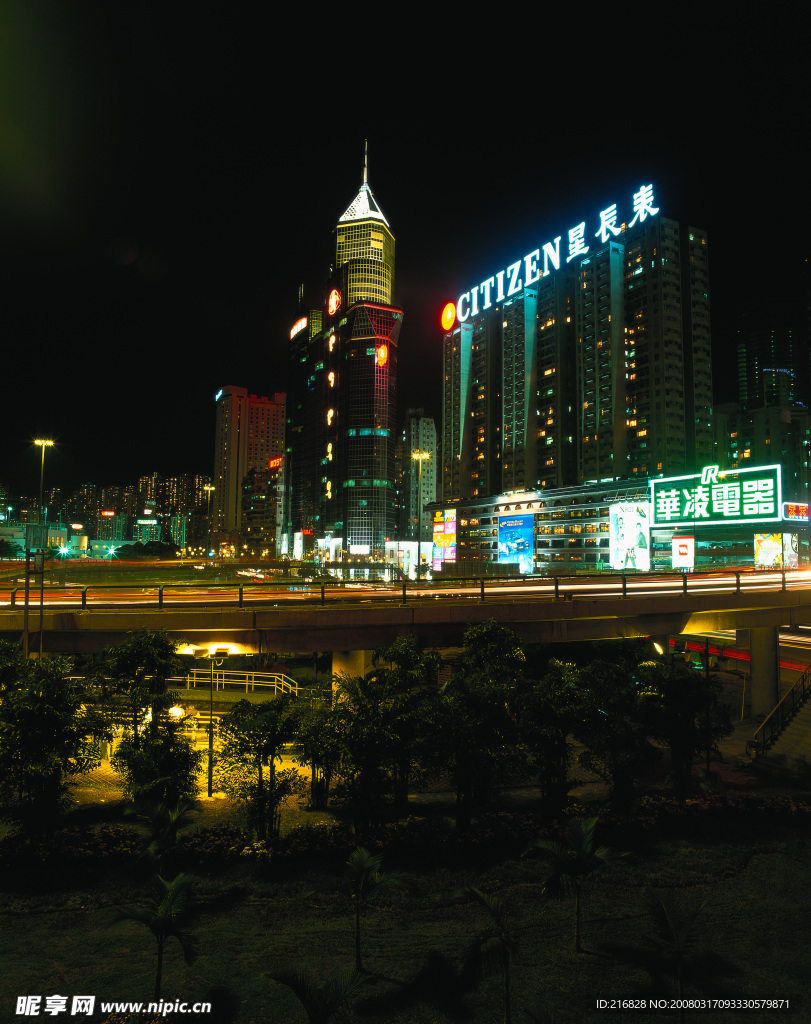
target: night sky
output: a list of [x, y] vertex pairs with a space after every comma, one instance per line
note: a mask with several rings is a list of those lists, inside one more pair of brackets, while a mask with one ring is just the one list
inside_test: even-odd
[[670, 24], [665, 38], [650, 23], [593, 26], [587, 43], [542, 38], [538, 26], [514, 23], [514, 37], [444, 37], [435, 25], [422, 43], [381, 45], [377, 24], [367, 49], [358, 27], [351, 58], [337, 59], [340, 17], [332, 33], [250, 22], [246, 7], [228, 15], [223, 5], [73, 4], [7, 0], [0, 8], [0, 200], [3, 284], [0, 314], [4, 423], [0, 438], [0, 480], [14, 492], [37, 493], [40, 456], [31, 439], [52, 436], [58, 444], [46, 457], [46, 487], [128, 483], [147, 473], [212, 472], [215, 391], [229, 383], [266, 395], [286, 387], [286, 348], [300, 282], [316, 306], [333, 253], [332, 228], [361, 185], [364, 137], [369, 139], [369, 182], [397, 238], [395, 302], [406, 311], [400, 341], [400, 406], [421, 405], [439, 419], [441, 328], [442, 303], [613, 203], [630, 208], [632, 192], [652, 181], [661, 211], [709, 231], [715, 400], [734, 399], [735, 308], [756, 289], [778, 295], [786, 266], [802, 271], [808, 230], [807, 87], [799, 71], [805, 58], [801, 8], [788, 5], [764, 24], [761, 6], [739, 5], [734, 25], [702, 15], [701, 26]]

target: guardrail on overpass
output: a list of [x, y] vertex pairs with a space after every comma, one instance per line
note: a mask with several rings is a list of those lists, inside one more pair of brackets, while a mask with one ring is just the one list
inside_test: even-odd
[[[164, 630], [199, 646], [226, 641], [251, 652], [284, 651], [363, 651], [385, 646], [402, 635], [415, 635], [425, 647], [457, 647], [467, 626], [493, 618], [512, 628], [524, 642], [535, 643], [655, 635], [811, 623], [811, 591], [808, 572], [675, 575], [631, 574], [519, 580], [476, 580], [474, 585], [460, 586], [457, 580], [442, 587], [408, 584], [406, 604], [401, 599], [402, 587], [353, 590], [322, 602], [320, 584], [315, 591], [223, 604], [198, 594], [193, 602], [164, 600], [162, 607], [143, 607], [126, 602], [78, 607], [45, 604], [43, 613], [44, 651], [72, 653], [97, 650], [123, 640], [127, 633], [144, 627]], [[23, 609], [0, 610], [0, 635], [17, 641], [23, 628]], [[29, 628], [38, 625], [38, 608], [29, 608]]]
[[[586, 573], [573, 576], [471, 577], [426, 582], [404, 580], [395, 585], [370, 582], [349, 583], [345, 581], [276, 583], [250, 582], [222, 584], [170, 583], [150, 586], [141, 584], [96, 584], [77, 587], [49, 586], [46, 591], [49, 604], [81, 608], [115, 606], [125, 602], [129, 607], [167, 607], [179, 602], [187, 606], [205, 607], [213, 602], [240, 607], [294, 597], [298, 601], [325, 605], [329, 602], [358, 603], [374, 593], [376, 598], [404, 604], [425, 598], [428, 591], [431, 597], [453, 596], [464, 588], [484, 601], [510, 588], [532, 587], [558, 600], [571, 598], [575, 590], [600, 588], [601, 596], [627, 596], [634, 591], [676, 581], [683, 595], [693, 593], [724, 581], [734, 582], [734, 592], [771, 585], [786, 592], [797, 573], [787, 570], [765, 572], [733, 570], [728, 572], [692, 574], [686, 573]], [[17, 585], [9, 589], [9, 607], [13, 610], [20, 607], [26, 589]], [[39, 608], [37, 596], [32, 589], [29, 595], [28, 610]], [[809, 574], [802, 572], [803, 580], [809, 580]]]

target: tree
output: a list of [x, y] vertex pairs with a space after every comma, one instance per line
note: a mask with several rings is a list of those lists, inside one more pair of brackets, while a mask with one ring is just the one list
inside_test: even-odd
[[203, 762], [203, 752], [194, 748], [188, 741], [176, 735], [177, 725], [169, 725], [156, 739], [151, 736], [144, 737], [139, 746], [125, 740], [117, 747], [110, 764], [121, 777], [123, 790], [126, 797], [134, 802], [158, 801], [174, 807], [184, 798], [192, 800], [197, 796], [199, 789], [198, 780]]
[[175, 938], [179, 942], [185, 961], [189, 966], [196, 958], [196, 938], [185, 930], [194, 915], [194, 903], [190, 877], [182, 873], [169, 881], [156, 874], [153, 879], [151, 895], [146, 905], [140, 908], [120, 909], [116, 911], [113, 923], [131, 921], [141, 924], [151, 931], [157, 942], [157, 960], [154, 1001], [160, 1001], [165, 946], [168, 939]]
[[464, 829], [469, 826], [474, 812], [492, 799], [501, 784], [522, 771], [524, 767], [518, 744], [516, 721], [511, 706], [525, 661], [523, 652], [514, 633], [490, 621], [470, 628], [464, 634], [461, 664], [441, 689], [434, 711], [433, 744], [435, 765], [449, 768], [456, 793], [457, 809], [456, 820], [457, 828]]
[[204, 755], [178, 734], [178, 723], [170, 721], [165, 713], [180, 700], [178, 693], [169, 690], [169, 680], [178, 670], [177, 651], [178, 643], [163, 630], [144, 629], [129, 634], [122, 644], [106, 649], [95, 671], [108, 715], [115, 715], [117, 707], [123, 709], [130, 726], [129, 731], [111, 759], [112, 766], [122, 777], [125, 794], [132, 800], [162, 801], [171, 806], [176, 805], [182, 797], [195, 798], [198, 790], [197, 780]]
[[104, 733], [104, 724], [92, 708], [87, 708], [88, 691], [83, 681], [71, 677], [72, 661], [62, 657], [32, 661], [6, 659], [0, 667], [2, 694], [0, 701], [0, 795], [6, 816], [19, 821], [27, 828], [49, 827], [67, 803], [70, 781], [99, 763], [97, 738]]
[[356, 833], [362, 837], [371, 825], [379, 821], [385, 800], [394, 792], [401, 806], [406, 803], [410, 778], [417, 767], [417, 754], [428, 726], [428, 691], [411, 688], [406, 673], [379, 665], [363, 677], [338, 676], [333, 708], [340, 748], [338, 771], [344, 793], [352, 811]]
[[580, 672], [581, 713], [575, 734], [589, 748], [578, 757], [581, 764], [609, 784], [612, 808], [620, 813], [628, 813], [632, 807], [635, 781], [651, 768], [659, 753], [649, 740], [652, 730], [651, 706], [643, 694], [643, 688], [628, 667], [603, 661], [593, 661]]
[[11, 542], [4, 538], [0, 538], [0, 558], [5, 559], [16, 559], [20, 558], [22, 553], [18, 544]]
[[176, 805], [168, 805], [161, 801], [146, 801], [125, 809], [125, 816], [132, 817], [147, 828], [150, 840], [145, 854], [155, 861], [158, 875], [162, 874], [164, 856], [176, 846], [178, 830], [185, 815], [192, 810], [197, 810], [196, 805], [183, 797]]
[[301, 970], [281, 970], [271, 973], [270, 978], [291, 989], [301, 1003], [307, 1016], [309, 1024], [328, 1024], [330, 1019], [371, 977], [352, 970], [339, 968], [334, 970], [323, 985], [316, 984], [307, 973]]
[[504, 978], [505, 1024], [512, 1024], [510, 959], [517, 953], [517, 946], [509, 928], [506, 910], [500, 900], [483, 892], [476, 887], [468, 885], [454, 893], [454, 899], [472, 898], [489, 913], [490, 926], [470, 939], [462, 953], [462, 975], [467, 978], [475, 985], [485, 976], [499, 970], [503, 971]]
[[408, 794], [412, 778], [419, 773], [425, 760], [424, 751], [431, 721], [429, 703], [434, 693], [435, 681], [442, 666], [441, 656], [435, 651], [421, 651], [415, 637], [400, 637], [389, 646], [375, 652], [375, 678], [386, 693], [393, 727], [392, 731], [389, 763], [395, 807], [402, 812], [407, 808]]
[[570, 786], [569, 769], [572, 758], [569, 736], [577, 727], [581, 711], [581, 702], [579, 690], [579, 672], [574, 664], [551, 660], [541, 680], [522, 688], [516, 702], [520, 740], [530, 752], [538, 779], [544, 811], [551, 817], [565, 808]]
[[310, 806], [316, 810], [325, 810], [328, 805], [332, 779], [338, 771], [342, 754], [341, 717], [331, 699], [329, 703], [316, 703], [301, 714], [297, 734], [298, 752], [297, 763], [311, 767], [311, 787]]
[[595, 835], [598, 819], [594, 817], [587, 819], [579, 819], [572, 822], [562, 842], [539, 839], [529, 846], [522, 855], [538, 854], [550, 863], [552, 869], [544, 881], [544, 892], [567, 893], [573, 890], [575, 897], [575, 950], [582, 953], [581, 938], [581, 895], [583, 883], [597, 870], [627, 855], [604, 846], [596, 847]]
[[278, 835], [281, 801], [293, 791], [294, 779], [298, 777], [294, 769], [278, 778], [274, 763], [280, 759], [283, 745], [295, 738], [297, 716], [290, 695], [280, 695], [255, 705], [244, 699], [236, 703], [221, 723], [220, 732], [223, 742], [217, 760], [217, 782], [233, 797], [244, 802], [248, 810], [250, 826], [259, 838], [264, 840]]
[[306, 895], [311, 896], [319, 892], [328, 891], [336, 891], [346, 896], [350, 901], [354, 912], [355, 924], [355, 967], [358, 972], [363, 971], [361, 951], [361, 932], [360, 928], [361, 914], [370, 896], [378, 889], [386, 885], [401, 886], [403, 881], [399, 873], [383, 871], [382, 866], [383, 861], [382, 854], [372, 855], [365, 847], [358, 847], [350, 855], [346, 863], [342, 879], [337, 887], [316, 890]]
[[160, 718], [177, 700], [177, 695], [168, 689], [168, 679], [178, 672], [177, 649], [179, 642], [169, 637], [165, 630], [144, 629], [129, 634], [123, 643], [105, 650], [100, 669], [112, 682], [112, 693], [122, 698], [130, 718], [133, 746], [140, 747], [142, 719], [147, 706], [150, 712], [149, 733], [154, 740], [160, 732]]
[[643, 698], [650, 705], [653, 736], [668, 744], [671, 757], [673, 785], [677, 799], [684, 800], [690, 795], [693, 763], [696, 754], [706, 752], [709, 771], [709, 759], [712, 753], [717, 754], [718, 741], [733, 731], [728, 708], [724, 702], [722, 685], [716, 676], [699, 674], [679, 660], [666, 662], [650, 661], [639, 664], [637, 675], [641, 685]]
[[26, 665], [21, 648], [18, 644], [4, 641], [0, 641], [0, 701], [7, 688], [16, 686]]

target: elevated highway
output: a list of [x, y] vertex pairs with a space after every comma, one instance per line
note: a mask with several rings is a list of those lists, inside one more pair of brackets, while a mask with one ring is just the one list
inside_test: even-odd
[[[161, 607], [120, 604], [71, 607], [47, 602], [42, 609], [44, 653], [90, 653], [120, 642], [130, 632], [143, 628], [162, 629], [196, 647], [223, 646], [245, 653], [332, 651], [335, 670], [364, 671], [373, 650], [404, 636], [414, 636], [423, 647], [459, 647], [466, 627], [492, 619], [512, 628], [525, 643], [550, 643], [747, 629], [754, 687], [763, 692], [754, 702], [768, 711], [776, 703], [778, 627], [811, 625], [811, 574], [802, 572], [694, 576], [575, 577], [554, 581], [477, 581], [476, 585], [434, 590], [423, 586], [408, 593], [395, 586], [327, 595], [318, 585], [306, 594], [274, 595], [246, 602], [231, 595], [230, 604], [197, 595], [192, 602], [160, 600]], [[0, 638], [18, 642], [24, 630], [24, 608], [0, 609]], [[29, 632], [39, 631], [39, 608], [31, 603], [28, 613]]]

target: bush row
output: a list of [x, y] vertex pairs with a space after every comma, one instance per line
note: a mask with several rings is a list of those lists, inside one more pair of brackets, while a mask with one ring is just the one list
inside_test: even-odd
[[[620, 818], [606, 811], [600, 814], [600, 840], [622, 848], [641, 848], [661, 838], [721, 838], [744, 831], [752, 835], [778, 835], [787, 831], [811, 830], [811, 804], [785, 797], [771, 798], [708, 794], [682, 803], [666, 797], [643, 797], [634, 815]], [[456, 831], [446, 819], [412, 817], [372, 829], [361, 841], [372, 851], [385, 850], [392, 861], [446, 865], [480, 862], [519, 855], [535, 838], [561, 839], [570, 819], [594, 812], [574, 803], [557, 821], [544, 820], [539, 813], [498, 812], [480, 817], [466, 832]], [[183, 833], [175, 856], [186, 869], [209, 870], [242, 860], [290, 871], [317, 861], [343, 862], [360, 840], [348, 823], [320, 823], [295, 827], [286, 834], [267, 843], [251, 843], [245, 831], [233, 826], [205, 826]], [[10, 879], [34, 875], [71, 882], [106, 865], [119, 866], [135, 859], [143, 847], [143, 833], [125, 826], [108, 826], [97, 830], [87, 827], [65, 828], [44, 839], [30, 841], [18, 834], [0, 840], [0, 868]]]

